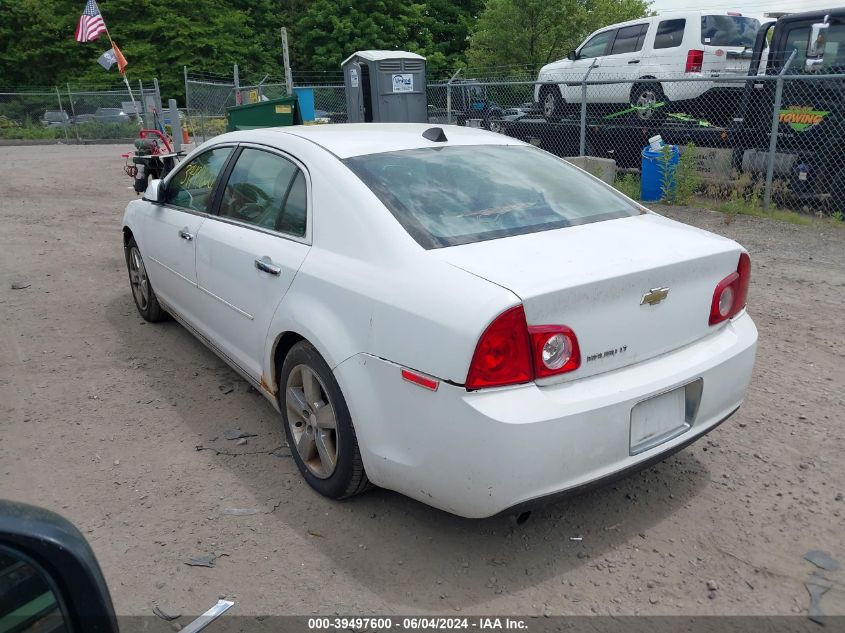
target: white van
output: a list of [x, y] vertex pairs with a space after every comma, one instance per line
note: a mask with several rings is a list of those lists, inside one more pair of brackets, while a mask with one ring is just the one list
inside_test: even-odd
[[[717, 108], [721, 97], [733, 102], [744, 86], [743, 82], [719, 82], [717, 77], [746, 75], [760, 20], [733, 12], [694, 11], [668, 13], [609, 26], [592, 33], [569, 57], [541, 67], [534, 96], [548, 120], [562, 116], [568, 104], [580, 104], [582, 100], [582, 79], [592, 65], [589, 80], [623, 80], [617, 83], [587, 85], [586, 103], [638, 105], [637, 115], [648, 119], [663, 109], [651, 109], [658, 103], [700, 100], [704, 95]], [[715, 81], [689, 82], [637, 82], [647, 78], [661, 80], [679, 77], [708, 77]]]

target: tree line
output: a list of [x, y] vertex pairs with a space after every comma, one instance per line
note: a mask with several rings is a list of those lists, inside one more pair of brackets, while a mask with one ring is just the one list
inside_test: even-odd
[[[288, 27], [293, 73], [329, 73], [339, 70], [341, 61], [358, 49], [405, 49], [427, 56], [430, 78], [440, 78], [455, 68], [526, 67], [531, 73], [546, 63], [562, 57], [592, 31], [601, 26], [647, 15], [649, 0], [199, 0], [99, 0], [99, 5], [111, 35], [129, 61], [129, 79], [159, 77], [164, 96], [183, 95], [182, 69], [230, 76], [235, 62], [250, 79], [258, 80], [266, 74], [278, 77], [283, 75], [280, 27]], [[105, 35], [92, 43], [81, 44], [74, 41], [74, 30], [86, 0], [15, 0], [0, 3], [0, 88], [30, 88], [74, 82], [89, 85], [112, 85], [119, 79], [116, 70], [105, 72], [95, 61], [110, 46]]]

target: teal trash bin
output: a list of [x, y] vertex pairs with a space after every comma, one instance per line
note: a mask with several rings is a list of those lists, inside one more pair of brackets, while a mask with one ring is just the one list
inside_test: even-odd
[[[667, 166], [669, 171], [668, 178], [664, 179], [664, 166], [666, 162], [663, 153], [663, 149], [655, 151], [648, 146], [644, 147], [641, 154], [641, 202], [657, 202], [666, 197], [672, 198], [677, 184], [676, 179], [676, 172], [680, 154], [678, 146], [668, 145], [670, 155]], [[670, 191], [664, 192], [664, 183]]]

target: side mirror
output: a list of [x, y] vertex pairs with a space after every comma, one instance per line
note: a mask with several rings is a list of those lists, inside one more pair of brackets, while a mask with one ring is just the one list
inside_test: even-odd
[[143, 200], [159, 204], [164, 202], [165, 188], [162, 180], [158, 179], [149, 180], [149, 182], [143, 196]]
[[578, 59], [578, 55], [576, 50], [572, 50], [568, 52], [567, 57], [569, 60], [574, 61]]
[[56, 514], [34, 506], [0, 500], [0, 606], [0, 631], [83, 631], [93, 633], [118, 633], [118, 627], [111, 600], [99, 566], [90, 547], [78, 530], [67, 520]]
[[826, 32], [830, 25], [828, 22], [812, 24], [806, 54], [807, 58], [823, 58], [825, 50]]

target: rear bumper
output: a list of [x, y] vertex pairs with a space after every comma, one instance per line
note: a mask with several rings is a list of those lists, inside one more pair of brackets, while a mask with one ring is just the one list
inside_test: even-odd
[[[469, 393], [461, 387], [442, 383], [435, 393], [402, 381], [398, 365], [362, 353], [340, 364], [335, 371], [354, 420], [365, 467], [372, 482], [464, 517], [479, 518], [540, 503], [551, 495], [567, 493], [643, 467], [678, 450], [714, 428], [738, 408], [744, 398], [754, 365], [757, 331], [750, 317], [744, 313], [706, 338], [671, 353], [618, 370], [570, 382], [542, 387], [534, 384]], [[642, 400], [701, 378], [702, 390], [694, 418], [685, 432], [651, 449], [631, 455], [630, 436], [631, 409]]]
[[666, 459], [685, 448], [719, 426], [738, 411], [739, 407], [724, 418], [698, 434], [686, 438], [682, 443], [675, 445], [670, 449], [638, 462], [630, 466], [595, 480], [558, 492], [524, 502], [503, 510], [500, 514], [518, 514], [544, 506], [553, 504], [604, 486], [647, 468]]

